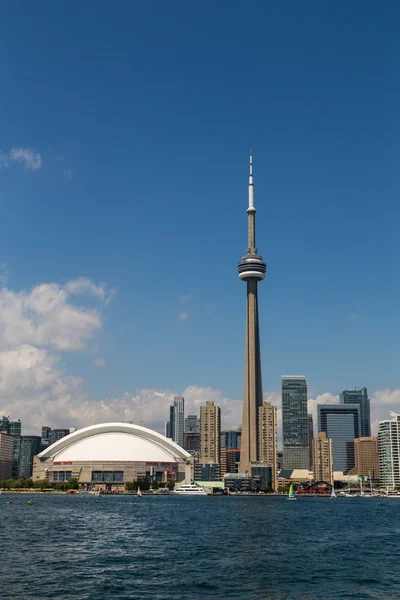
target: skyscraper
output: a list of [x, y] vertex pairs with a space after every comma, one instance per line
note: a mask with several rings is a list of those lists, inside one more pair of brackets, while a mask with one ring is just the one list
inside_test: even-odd
[[251, 463], [259, 462], [259, 445], [258, 441], [259, 429], [258, 425], [259, 409], [263, 403], [258, 309], [258, 282], [264, 279], [266, 270], [266, 264], [256, 251], [255, 220], [256, 210], [254, 206], [254, 191], [252, 165], [252, 153], [250, 150], [250, 166], [247, 215], [248, 215], [248, 245], [246, 254], [241, 260], [238, 266], [239, 278], [247, 283], [246, 325], [245, 362], [244, 375], [244, 390], [241, 445], [240, 472], [250, 472]]
[[220, 443], [221, 447], [224, 447], [232, 449], [240, 449], [241, 445], [241, 431], [237, 430], [227, 430], [221, 431]]
[[309, 469], [309, 437], [308, 424], [307, 401], [307, 385], [305, 376], [282, 376], [282, 415], [283, 439], [284, 465], [285, 469]]
[[182, 447], [184, 446], [184, 428], [185, 424], [184, 409], [184, 398], [179, 396], [174, 397], [174, 401], [173, 405], [174, 409], [174, 415], [173, 440]]
[[342, 471], [346, 473], [355, 467], [354, 439], [359, 437], [360, 426], [359, 405], [355, 405], [327, 404], [328, 405], [318, 405], [318, 431], [327, 433], [327, 437], [332, 438], [333, 466], [334, 471]]
[[400, 485], [400, 415], [391, 411], [392, 420], [379, 421], [378, 432], [378, 445], [380, 472], [380, 481], [381, 485], [392, 490], [396, 487]]
[[184, 432], [185, 428], [184, 405], [184, 397], [176, 396], [173, 403], [170, 407], [170, 420], [167, 422], [165, 422], [165, 436], [170, 438], [181, 446], [184, 447]]
[[272, 486], [275, 491], [277, 491], [277, 408], [270, 402], [264, 401], [263, 405], [259, 409], [259, 460], [267, 465], [272, 466]]
[[370, 400], [368, 396], [367, 388], [363, 386], [363, 388], [351, 390], [344, 390], [339, 396], [340, 404], [358, 404], [360, 408], [360, 425], [361, 429], [360, 433], [360, 437], [371, 437], [370, 406]]
[[312, 470], [313, 468], [313, 447], [312, 443], [314, 438], [313, 423], [313, 416], [312, 414], [308, 414], [308, 430], [309, 452], [309, 469]]
[[332, 440], [328, 438], [325, 432], [319, 432], [318, 437], [312, 440], [312, 444], [313, 456], [312, 460], [313, 468], [313, 476], [315, 481], [323, 481], [333, 486], [333, 468], [332, 445]]
[[39, 454], [41, 445], [41, 437], [37, 436], [21, 436], [21, 447], [20, 458], [19, 473], [19, 477], [25, 478], [29, 478], [32, 476], [33, 464], [33, 459], [35, 455]]
[[214, 405], [213, 401], [207, 401], [205, 406], [200, 406], [200, 417], [201, 441], [200, 462], [205, 463], [220, 463], [220, 416], [221, 412], [219, 407]]

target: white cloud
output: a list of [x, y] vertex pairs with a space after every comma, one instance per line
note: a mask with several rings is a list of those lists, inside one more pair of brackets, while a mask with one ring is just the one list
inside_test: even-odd
[[68, 168], [62, 171], [62, 175], [63, 175], [69, 179], [72, 179], [72, 172], [71, 168]]
[[100, 368], [105, 367], [106, 363], [105, 359], [98, 357], [96, 358], [94, 358], [93, 361], [92, 361], [95, 366]]
[[97, 309], [79, 307], [69, 302], [70, 296], [87, 292], [98, 297], [107, 303], [110, 297], [104, 285], [98, 287], [86, 278], [68, 282], [64, 287], [56, 283], [39, 285], [29, 290], [24, 290], [17, 293], [7, 288], [0, 289], [0, 350], [7, 350], [23, 344], [29, 344], [39, 347], [51, 347], [56, 350], [69, 351], [82, 349], [102, 324], [101, 314]]
[[180, 311], [178, 314], [177, 318], [179, 321], [183, 321], [187, 320], [189, 316], [187, 311]]
[[116, 291], [117, 290], [108, 288], [106, 284], [102, 283], [99, 285], [94, 284], [91, 280], [87, 278], [82, 277], [75, 280], [68, 281], [65, 287], [66, 291], [70, 294], [77, 295], [87, 294], [92, 295], [102, 300], [107, 304], [115, 297]]
[[15, 161], [24, 163], [25, 167], [32, 170], [37, 170], [41, 168], [42, 164], [42, 159], [40, 154], [28, 148], [18, 147], [13, 147], [8, 156], [9, 160], [13, 160]]

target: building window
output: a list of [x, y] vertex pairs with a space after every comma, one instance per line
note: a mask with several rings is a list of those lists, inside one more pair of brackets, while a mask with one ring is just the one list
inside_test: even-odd
[[123, 479], [124, 473], [123, 471], [92, 471], [92, 483], [123, 483]]
[[53, 482], [60, 482], [67, 481], [72, 478], [72, 472], [70, 471], [54, 471], [53, 474]]

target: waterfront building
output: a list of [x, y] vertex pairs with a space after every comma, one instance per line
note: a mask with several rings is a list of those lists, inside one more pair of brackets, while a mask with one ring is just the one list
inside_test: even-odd
[[186, 462], [191, 459], [190, 454], [173, 441], [154, 431], [134, 424], [133, 423], [105, 423], [80, 429], [59, 440], [34, 457], [33, 481], [46, 478], [51, 482], [63, 481], [73, 477], [78, 479], [79, 483], [93, 486], [103, 489], [124, 489], [126, 483], [141, 478], [149, 478], [158, 482], [171, 480], [182, 481], [185, 477]]
[[199, 454], [201, 450], [201, 436], [199, 432], [185, 432], [184, 435], [184, 446], [183, 446], [185, 450], [192, 454]]
[[185, 432], [188, 433], [200, 433], [200, 421], [197, 415], [188, 415], [185, 419]]
[[338, 471], [348, 472], [355, 467], [354, 439], [360, 437], [360, 422], [359, 405], [328, 404], [323, 406], [318, 404], [318, 431], [325, 432], [328, 438], [332, 439], [333, 465], [333, 470]]
[[250, 150], [250, 166], [247, 215], [248, 223], [248, 241], [246, 254], [241, 260], [238, 266], [239, 278], [246, 282], [247, 290], [246, 315], [246, 330], [243, 409], [240, 466], [240, 471], [250, 473], [250, 464], [259, 462], [259, 445], [258, 441], [259, 429], [258, 425], [259, 409], [263, 403], [260, 345], [259, 327], [258, 282], [264, 279], [266, 270], [266, 264], [258, 253], [256, 245], [256, 231], [255, 222], [256, 210], [254, 206], [254, 195], [252, 153]]
[[284, 459], [285, 469], [309, 469], [309, 438], [307, 404], [307, 384], [305, 376], [282, 376], [282, 418]]
[[220, 408], [211, 401], [207, 401], [206, 404], [200, 407], [200, 417], [201, 443], [200, 458], [201, 462], [220, 463], [220, 431], [221, 413]]
[[259, 409], [259, 434], [258, 438], [259, 442], [259, 460], [264, 466], [268, 465], [272, 467], [273, 477], [272, 488], [277, 491], [277, 408], [270, 402], [264, 401], [263, 405]]
[[29, 478], [32, 476], [33, 464], [33, 460], [36, 455], [40, 452], [41, 446], [41, 436], [21, 436], [20, 441], [20, 450], [19, 473], [19, 477], [24, 478]]
[[313, 468], [313, 462], [312, 464], [313, 456], [313, 447], [312, 443], [314, 438], [313, 423], [313, 416], [312, 414], [308, 414], [308, 432], [309, 454], [309, 469], [312, 470]]
[[237, 429], [235, 430], [229, 430], [221, 431], [220, 444], [221, 448], [240, 449], [241, 445], [241, 431]]
[[370, 406], [370, 400], [368, 396], [367, 388], [363, 386], [363, 388], [351, 390], [345, 390], [339, 394], [339, 400], [340, 404], [352, 404], [350, 405], [358, 404], [360, 408], [360, 437], [371, 437]]
[[18, 478], [19, 474], [20, 454], [21, 437], [22, 429], [22, 424], [20, 420], [15, 421], [11, 421], [8, 417], [3, 416], [0, 420], [0, 431], [4, 431], [8, 433], [14, 440], [13, 452], [12, 471], [12, 478]]
[[211, 462], [203, 462], [201, 459], [199, 462], [195, 462], [194, 467], [194, 477], [195, 481], [218, 481], [221, 479], [220, 470], [220, 464]]
[[359, 475], [364, 475], [364, 477], [370, 477], [373, 479], [379, 479], [380, 476], [379, 465], [378, 442], [377, 437], [372, 436], [370, 437], [362, 437], [354, 439], [355, 459], [355, 473]]
[[224, 477], [224, 488], [229, 491], [239, 491], [243, 492], [250, 491], [258, 491], [265, 490], [272, 491], [273, 471], [272, 466], [252, 465], [250, 469], [250, 473], [226, 473]]
[[386, 487], [391, 490], [400, 485], [400, 415], [393, 412], [388, 412], [392, 419], [379, 422], [378, 429], [378, 450], [379, 456], [380, 478], [381, 486]]
[[0, 480], [1, 484], [12, 476], [12, 468], [13, 456], [14, 440], [7, 432], [5, 429], [0, 429]]
[[221, 478], [227, 473], [234, 473], [238, 472], [238, 468], [240, 460], [240, 450], [235, 448], [221, 447], [220, 470]]
[[333, 468], [332, 445], [332, 440], [328, 438], [325, 432], [319, 432], [317, 438], [313, 439], [312, 444], [313, 456], [312, 460], [313, 468], [313, 477], [315, 481], [322, 481], [328, 483], [332, 486], [333, 484]]

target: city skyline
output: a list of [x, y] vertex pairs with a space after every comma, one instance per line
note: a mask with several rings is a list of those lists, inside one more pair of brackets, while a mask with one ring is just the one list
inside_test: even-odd
[[[248, 148], [253, 147], [257, 159], [259, 227], [270, 269], [260, 299], [264, 399], [280, 406], [280, 376], [288, 372], [307, 376], [310, 410], [316, 423], [315, 402], [333, 401], [345, 389], [367, 386], [371, 398], [372, 434], [377, 433], [376, 421], [400, 406], [397, 337], [398, 322], [397, 273], [393, 266], [397, 218], [395, 153], [396, 83], [388, 74], [396, 38], [384, 16], [350, 7], [347, 20], [321, 6], [314, 11], [295, 5], [290, 19], [282, 6], [256, 6], [250, 16], [233, 8], [222, 39], [217, 19], [226, 19], [222, 7], [215, 7], [214, 19], [201, 16], [201, 36], [187, 37], [177, 8], [160, 7], [161, 27], [141, 28], [152, 16], [148, 6], [131, 6], [124, 22], [99, 5], [96, 28], [90, 27], [92, 12], [82, 6], [79, 22], [59, 7], [38, 8], [38, 23], [33, 32], [29, 15], [10, 5], [6, 11], [0, 38], [4, 56], [11, 42], [18, 48], [2, 69], [3, 79], [12, 83], [4, 92], [5, 113], [0, 150], [0, 184], [4, 201], [1, 225], [0, 362], [2, 413], [21, 419], [32, 434], [43, 424], [62, 428], [74, 423], [79, 427], [109, 419], [128, 419], [164, 431], [159, 416], [177, 395], [184, 395], [190, 412], [209, 399], [221, 406], [224, 427], [235, 427], [241, 420], [243, 345], [243, 289], [233, 265], [242, 251], [243, 209]], [[370, 44], [369, 27], [384, 34], [387, 44]], [[322, 27], [297, 28], [305, 13]], [[197, 23], [198, 16], [187, 6], [183, 12], [189, 24]], [[144, 253], [146, 257], [146, 285], [142, 287]], [[348, 36], [352, 15], [358, 24]]]

